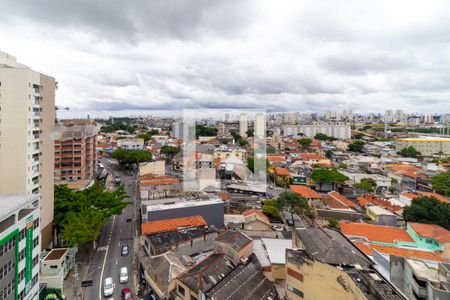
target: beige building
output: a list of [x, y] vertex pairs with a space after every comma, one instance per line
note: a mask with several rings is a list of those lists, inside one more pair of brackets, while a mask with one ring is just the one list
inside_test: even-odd
[[419, 138], [408, 138], [398, 139], [396, 142], [396, 150], [400, 151], [405, 148], [411, 146], [418, 150], [423, 156], [444, 155], [450, 155], [450, 138], [428, 137], [423, 137]]
[[244, 138], [248, 137], [247, 136], [248, 126], [248, 118], [246, 113], [242, 113], [240, 114], [239, 123], [239, 135]]
[[243, 161], [247, 158], [247, 153], [245, 149], [239, 148], [230, 148], [226, 146], [222, 146], [222, 147], [215, 149], [214, 148], [214, 153], [213, 155], [214, 159], [226, 160], [232, 156], [236, 157]]
[[33, 70], [29, 67], [18, 63], [15, 57], [0, 51], [0, 195], [41, 194], [41, 224], [42, 248], [48, 247], [52, 241], [52, 228], [54, 205], [53, 193], [54, 189], [54, 138], [52, 134], [54, 129], [55, 107], [55, 79]]

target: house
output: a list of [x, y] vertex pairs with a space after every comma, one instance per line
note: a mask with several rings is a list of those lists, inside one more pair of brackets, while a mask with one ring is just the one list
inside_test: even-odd
[[176, 284], [175, 282], [177, 277], [188, 270], [183, 264], [177, 255], [171, 252], [167, 252], [162, 255], [151, 257], [140, 257], [141, 268], [143, 271], [144, 278], [147, 288], [146, 290], [150, 289], [154, 291], [160, 299], [168, 299], [170, 294], [175, 288]]
[[319, 207], [321, 204], [321, 195], [315, 191], [308, 187], [303, 185], [291, 185], [290, 187], [291, 191], [308, 200], [310, 206]]
[[335, 191], [332, 191], [328, 193], [328, 195], [337, 201], [343, 204], [349, 208], [354, 209], [358, 206], [353, 202], [339, 193]]
[[407, 222], [407, 231], [416, 242], [420, 248], [427, 249], [434, 251], [442, 252], [445, 258], [450, 259], [450, 231], [440, 226], [432, 224], [426, 224], [411, 222]]
[[127, 137], [129, 138], [119, 139], [117, 141], [117, 147], [123, 149], [137, 149], [141, 150], [144, 149], [144, 139], [131, 137]]
[[48, 289], [56, 289], [64, 293], [64, 280], [75, 264], [75, 256], [77, 251], [76, 248], [59, 248], [50, 250], [48, 253], [42, 253], [43, 258], [40, 263], [40, 282], [45, 283]]
[[146, 235], [165, 232], [173, 231], [181, 229], [194, 228], [204, 228], [207, 224], [202, 216], [196, 215], [198, 216], [185, 217], [169, 219], [146, 222], [141, 225], [141, 231], [142, 235]]
[[180, 180], [176, 177], [171, 176], [167, 175], [161, 175], [150, 173], [141, 176], [139, 182], [139, 190], [141, 199], [152, 199], [170, 196], [176, 191], [182, 191], [182, 186]]
[[271, 226], [269, 218], [263, 213], [260, 211], [255, 209], [251, 209], [242, 213], [243, 217], [243, 229], [246, 230], [251, 230], [262, 231], [271, 230]]
[[257, 258], [259, 263], [261, 266], [264, 273], [269, 279], [270, 281], [285, 280], [285, 250], [292, 247], [292, 239], [262, 238], [260, 240], [254, 240], [254, 254]]
[[300, 249], [286, 249], [286, 279], [285, 283], [286, 299], [290, 300], [311, 299], [386, 299], [404, 299], [389, 282], [385, 280], [376, 270], [372, 269], [372, 262], [338, 231], [318, 228], [295, 229], [294, 233], [295, 241], [293, 246]]
[[253, 252], [253, 240], [245, 234], [238, 231], [229, 230], [217, 237], [214, 241], [214, 253], [221, 254], [226, 254], [232, 262], [236, 265], [239, 263], [242, 258], [247, 259]]
[[397, 215], [396, 215], [388, 210], [380, 206], [372, 205], [374, 206], [369, 206], [367, 207], [366, 212], [367, 216], [377, 224], [381, 225], [396, 226], [397, 224]]
[[302, 153], [300, 154], [299, 155], [300, 160], [303, 164], [310, 165], [316, 164], [323, 165], [330, 165], [331, 163], [330, 159], [327, 158], [321, 155], [313, 153]]

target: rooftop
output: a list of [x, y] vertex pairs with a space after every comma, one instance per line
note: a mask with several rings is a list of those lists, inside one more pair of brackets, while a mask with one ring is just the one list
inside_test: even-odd
[[39, 200], [39, 195], [35, 194], [30, 194], [32, 195], [20, 195], [4, 196], [0, 196], [0, 205], [1, 209], [0, 214], [0, 221], [8, 217], [13, 213], [33, 203], [34, 201]]
[[356, 207], [356, 204], [350, 200], [339, 193], [335, 191], [332, 191], [328, 193], [328, 195], [344, 204], [349, 207], [353, 207], [352, 208]]
[[280, 239], [266, 238], [262, 238], [261, 241], [262, 246], [265, 248], [266, 254], [268, 257], [271, 264], [285, 264], [285, 250], [289, 248], [292, 248], [292, 240], [290, 239]]
[[70, 250], [67, 248], [62, 248], [60, 249], [52, 249], [47, 255], [44, 259], [44, 261], [59, 260]]
[[292, 192], [296, 193], [305, 198], [320, 199], [321, 199], [321, 195], [315, 191], [306, 186], [302, 185], [291, 185], [290, 188]]
[[365, 238], [369, 241], [373, 241], [394, 244], [398, 241], [414, 243], [414, 241], [405, 229], [397, 227], [385, 226], [371, 224], [360, 222], [348, 222], [341, 221], [339, 224], [342, 233], [347, 236], [352, 237], [360, 237]]
[[204, 220], [202, 216], [192, 216], [186, 217], [169, 219], [147, 222], [142, 224], [141, 227], [142, 233], [143, 235], [158, 233], [162, 232], [175, 231], [179, 229], [184, 228], [198, 227], [207, 225], [206, 221]]
[[202, 237], [209, 233], [216, 232], [213, 230], [202, 228], [188, 228], [186, 229], [180, 229], [176, 231], [163, 232], [150, 235], [146, 235], [146, 238], [150, 241], [156, 252], [162, 252], [170, 250], [172, 245], [174, 245], [200, 237]]
[[303, 244], [306, 251], [311, 257], [320, 262], [335, 265], [351, 265], [370, 266], [371, 262], [348, 240], [339, 232], [334, 230], [318, 228], [303, 228], [294, 230]]
[[426, 224], [411, 222], [407, 224], [413, 229], [416, 234], [422, 237], [431, 238], [436, 240], [441, 243], [450, 243], [450, 231], [438, 225], [430, 224]]
[[374, 214], [379, 215], [386, 215], [395, 216], [395, 214], [384, 208], [380, 206], [374, 205], [373, 206], [369, 206], [366, 208], [374, 213]]
[[252, 239], [246, 235], [238, 231], [229, 230], [217, 237], [215, 241], [221, 242], [227, 244], [233, 248], [233, 249], [238, 251], [245, 247], [248, 244], [252, 242]]

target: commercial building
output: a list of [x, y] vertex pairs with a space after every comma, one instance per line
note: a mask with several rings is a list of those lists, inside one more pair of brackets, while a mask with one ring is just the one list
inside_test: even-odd
[[247, 158], [247, 153], [245, 149], [239, 148], [231, 148], [226, 146], [222, 146], [214, 150], [214, 154], [213, 155], [214, 159], [226, 160], [232, 156], [236, 157], [243, 161]]
[[96, 138], [101, 126], [90, 120], [65, 120], [55, 125], [57, 136], [55, 143], [55, 181], [62, 181], [66, 180], [70, 181], [82, 179], [87, 180], [93, 179], [95, 174], [97, 163]]
[[0, 206], [1, 208], [0, 217], [0, 291], [1, 299], [37, 299], [39, 291], [39, 271], [40, 239], [40, 230], [39, 219], [40, 215], [39, 204], [39, 195], [32, 195], [12, 196], [4, 196], [0, 197]]
[[54, 131], [55, 109], [55, 79], [31, 69], [31, 68], [17, 62], [15, 57], [0, 51], [0, 195], [41, 194], [41, 223], [42, 247], [48, 247], [52, 243], [54, 200]]
[[399, 151], [407, 147], [414, 147], [418, 151], [424, 156], [445, 155], [450, 155], [450, 138], [430, 137], [423, 137], [419, 138], [407, 138], [397, 139], [396, 144], [396, 150]]
[[118, 149], [119, 148], [126, 149], [135, 149], [142, 150], [144, 147], [144, 139], [138, 138], [126, 138], [124, 139], [119, 139], [117, 142]]
[[298, 132], [303, 134], [308, 137], [313, 137], [317, 134], [320, 133], [340, 139], [351, 139], [351, 129], [350, 125], [335, 123], [337, 124], [317, 123], [307, 125], [298, 125]]

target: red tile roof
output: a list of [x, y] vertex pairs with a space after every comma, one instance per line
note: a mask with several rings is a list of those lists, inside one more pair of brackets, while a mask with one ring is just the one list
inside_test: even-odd
[[296, 193], [305, 198], [316, 199], [321, 199], [321, 195], [315, 191], [311, 189], [306, 186], [302, 185], [291, 185], [290, 189], [291, 189], [292, 192]]
[[408, 225], [413, 229], [416, 234], [422, 237], [428, 238], [432, 238], [436, 240], [441, 243], [450, 243], [450, 231], [440, 226], [432, 224], [425, 224], [421, 223], [409, 222]]
[[277, 175], [284, 176], [290, 175], [289, 174], [288, 170], [287, 168], [277, 167], [275, 170]]
[[327, 194], [329, 195], [335, 199], [345, 204], [346, 206], [351, 207], [356, 207], [356, 204], [347, 198], [343, 196], [339, 193], [335, 191], [332, 191]]
[[168, 185], [177, 184], [181, 181], [177, 178], [172, 176], [166, 175], [149, 174], [145, 174], [140, 177], [140, 182], [138, 183], [142, 186], [147, 186], [164, 185]]
[[327, 158], [317, 154], [313, 153], [301, 153], [299, 156], [304, 160], [326, 160]]
[[349, 207], [343, 203], [330, 196], [327, 193], [326, 195], [322, 195], [322, 201], [329, 207], [333, 209], [349, 209]]
[[363, 252], [367, 255], [372, 256], [373, 254], [373, 250], [383, 254], [400, 256], [408, 258], [414, 258], [435, 261], [446, 261], [439, 253], [433, 252], [410, 249], [386, 246], [368, 243], [366, 242], [353, 242], [353, 244], [359, 248]]
[[272, 162], [281, 162], [285, 161], [285, 158], [284, 157], [276, 156], [271, 156], [266, 158], [269, 160], [267, 161]]
[[180, 228], [204, 226], [208, 224], [206, 222], [202, 216], [191, 216], [187, 217], [169, 219], [147, 222], [141, 225], [142, 234], [145, 235], [158, 233], [162, 232], [175, 231]]
[[363, 197], [357, 197], [356, 199], [357, 201], [361, 207], [365, 207], [369, 204], [371, 203], [366, 199]]
[[364, 237], [368, 239], [368, 241], [372, 241], [395, 244], [396, 241], [409, 242], [414, 243], [414, 241], [405, 229], [397, 227], [385, 226], [371, 224], [359, 222], [350, 222], [340, 221], [339, 224], [341, 230], [344, 235], [349, 236], [360, 237]]
[[450, 203], [450, 200], [446, 197], [437, 193], [431, 192], [420, 192], [423, 196], [432, 197], [436, 198], [436, 199], [446, 203]]
[[264, 220], [269, 220], [267, 216], [262, 212], [256, 209], [250, 209], [252, 210], [248, 210], [242, 213], [243, 216], [246, 217], [250, 216], [251, 215], [255, 214], [259, 217]]
[[376, 205], [388, 210], [391, 212], [397, 212], [403, 209], [401, 206], [392, 204], [389, 200], [380, 198], [374, 195], [371, 195], [367, 194], [362, 197], [370, 203], [374, 205]]

